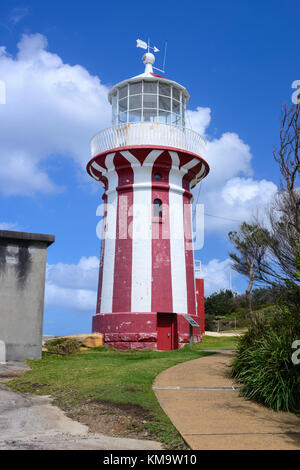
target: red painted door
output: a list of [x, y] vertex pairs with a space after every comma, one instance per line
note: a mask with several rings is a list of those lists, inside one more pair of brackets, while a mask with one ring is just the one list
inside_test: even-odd
[[157, 350], [170, 350], [174, 349], [174, 315], [170, 314], [158, 313], [157, 316], [157, 332], [158, 336], [157, 341]]

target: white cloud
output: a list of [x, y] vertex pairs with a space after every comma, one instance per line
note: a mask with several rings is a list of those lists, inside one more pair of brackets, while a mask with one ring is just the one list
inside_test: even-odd
[[39, 33], [32, 35], [24, 35], [19, 43], [16, 57], [9, 56], [4, 47], [0, 47], [0, 77], [6, 84], [6, 105], [0, 106], [0, 191], [6, 195], [44, 193], [50, 193], [60, 190], [43, 168], [44, 161], [52, 156], [57, 155], [70, 157], [84, 169], [89, 156], [89, 140], [96, 131], [109, 125], [111, 112], [107, 97], [108, 88], [101, 83], [98, 77], [90, 75], [82, 66], [65, 64], [58, 55], [47, 51], [47, 39]]
[[[209, 261], [207, 265], [203, 264], [202, 267], [201, 278], [203, 278], [204, 282], [205, 296], [208, 296], [214, 292], [217, 292], [221, 289], [230, 289], [230, 267], [231, 263], [229, 257], [223, 261], [216, 259]], [[233, 277], [235, 274], [233, 271]]]
[[13, 8], [11, 14], [10, 18], [10, 22], [14, 24], [12, 25], [16, 25], [18, 23], [25, 17], [29, 14], [29, 8], [23, 7], [15, 7], [17, 8]]
[[0, 230], [10, 230], [14, 229], [16, 230], [17, 225], [16, 223], [4, 222], [0, 222]]
[[97, 292], [99, 265], [98, 257], [92, 256], [90, 257], [82, 257], [76, 265], [72, 264], [68, 264], [58, 263], [54, 265], [47, 265], [45, 300], [46, 305], [51, 306], [58, 306], [91, 313], [95, 314]]
[[193, 130], [203, 136], [205, 136], [206, 130], [209, 125], [211, 121], [211, 112], [210, 108], [206, 107], [207, 108], [197, 107], [196, 110], [187, 110], [186, 117], [187, 115], [187, 127], [191, 128]]
[[251, 161], [252, 157], [249, 146], [243, 142], [243, 141], [236, 133], [226, 132], [219, 139], [215, 139], [211, 141], [207, 140], [206, 159], [210, 167], [210, 174], [207, 178], [207, 185], [211, 187], [221, 183], [239, 174], [242, 174], [248, 176], [252, 176]]
[[265, 180], [255, 181], [250, 178], [248, 179], [236, 177], [228, 181], [223, 188], [222, 193], [222, 198], [226, 204], [232, 207], [236, 207], [249, 201], [255, 201], [256, 205], [261, 202], [266, 205], [273, 197], [277, 187], [274, 183]]
[[206, 129], [210, 122], [210, 108], [199, 108], [192, 112], [192, 119], [193, 129], [205, 135], [207, 142], [205, 159], [210, 164], [210, 174], [193, 191], [195, 202], [204, 204], [206, 233], [219, 232], [224, 234], [244, 221], [249, 219], [259, 211], [262, 218], [265, 208], [271, 203], [278, 187], [272, 182], [265, 180], [254, 180], [251, 162], [253, 157], [249, 146], [234, 132], [225, 132], [218, 138], [210, 139]]
[[253, 215], [258, 215], [263, 221], [266, 210], [274, 199], [277, 187], [273, 182], [265, 180], [256, 180], [249, 178], [236, 177], [225, 181], [222, 186], [216, 186], [216, 188], [208, 188], [206, 191], [205, 181], [201, 189], [199, 201], [205, 205], [205, 229], [208, 233], [215, 232], [228, 232], [230, 229], [235, 228], [244, 221], [249, 221]]
[[82, 289], [76, 289], [64, 288], [56, 285], [50, 284], [46, 284], [46, 289], [45, 302], [47, 306], [56, 306], [64, 308], [73, 309], [73, 310], [87, 312], [91, 314], [95, 314], [96, 306], [96, 292], [94, 291]]

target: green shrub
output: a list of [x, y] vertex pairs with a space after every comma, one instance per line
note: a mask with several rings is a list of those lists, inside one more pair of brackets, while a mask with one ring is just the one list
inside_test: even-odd
[[80, 350], [80, 344], [78, 340], [73, 338], [57, 338], [50, 340], [45, 343], [45, 347], [46, 347], [48, 352], [56, 354], [65, 355], [74, 354], [79, 352]]
[[205, 313], [205, 331], [213, 331], [215, 328], [214, 319], [214, 315], [210, 315]]
[[246, 334], [238, 340], [238, 345], [232, 365], [232, 376], [242, 384], [241, 395], [261, 403], [276, 411], [282, 411], [300, 412], [300, 365], [293, 364], [291, 357], [293, 353], [292, 344], [294, 340], [300, 339], [300, 314], [295, 312], [290, 312], [287, 308], [283, 308], [281, 312], [268, 320], [257, 320], [256, 326], [251, 326]]
[[205, 314], [210, 315], [216, 316], [225, 315], [232, 312], [233, 308], [233, 293], [229, 290], [224, 291], [220, 290], [218, 293], [216, 292], [205, 298]]

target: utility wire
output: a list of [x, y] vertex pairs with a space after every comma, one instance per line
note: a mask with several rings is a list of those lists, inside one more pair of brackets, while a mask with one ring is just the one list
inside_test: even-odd
[[240, 219], [235, 219], [219, 216], [206, 213], [203, 213], [207, 216], [221, 219], [233, 221], [238, 222], [244, 222]]

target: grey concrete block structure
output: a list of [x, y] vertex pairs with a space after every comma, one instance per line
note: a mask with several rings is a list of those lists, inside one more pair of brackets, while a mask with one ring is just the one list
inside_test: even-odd
[[54, 235], [30, 233], [0, 230], [0, 340], [4, 341], [6, 346], [6, 361], [41, 358], [43, 322], [46, 263], [47, 248], [55, 241]]

